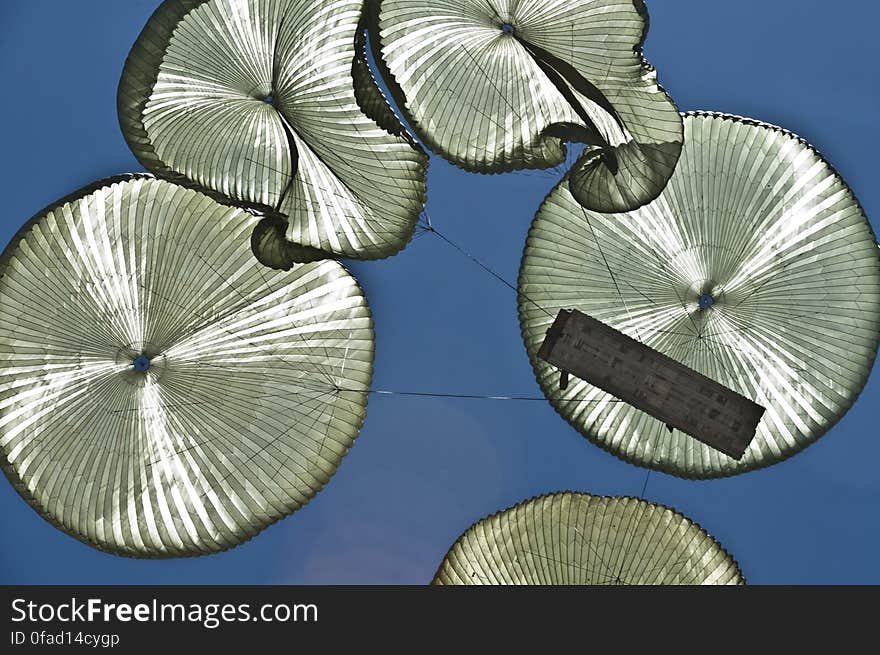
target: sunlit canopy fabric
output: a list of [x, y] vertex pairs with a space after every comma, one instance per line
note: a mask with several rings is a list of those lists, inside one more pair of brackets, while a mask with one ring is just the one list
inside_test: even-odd
[[144, 176], [104, 179], [39, 213], [10, 242], [0, 259], [0, 443], [3, 471], [24, 498], [49, 521], [73, 536], [100, 549], [129, 556], [162, 557], [205, 554], [235, 546], [304, 504], [326, 483], [353, 442], [364, 419], [372, 370], [373, 330], [367, 303], [355, 280], [334, 260], [296, 265], [288, 273], [266, 269], [252, 257], [246, 236], [256, 219], [244, 211], [219, 204], [198, 192]]
[[591, 143], [576, 164], [570, 181], [573, 194], [587, 207], [597, 211], [629, 211], [655, 198], [669, 179], [681, 150], [682, 126], [678, 110], [657, 81], [655, 70], [642, 58], [642, 46], [649, 24], [643, 0], [374, 0], [372, 30], [378, 60], [412, 126], [430, 148], [466, 170], [489, 173], [528, 168], [548, 168], [565, 162], [565, 140]]
[[[676, 172], [658, 200], [628, 214], [600, 214], [582, 209], [563, 182], [543, 202], [530, 230], [520, 271], [519, 317], [526, 347], [543, 392], [561, 415], [589, 439], [625, 460], [685, 477], [702, 478], [730, 475], [780, 462], [815, 441], [844, 415], [863, 388], [875, 359], [880, 331], [880, 254], [873, 231], [852, 192], [830, 165], [802, 139], [780, 128], [737, 116], [694, 112], [685, 116], [685, 146]], [[576, 378], [565, 391], [559, 389], [559, 374], [535, 355], [558, 309], [576, 308], [677, 360], [767, 408], [751, 444], [739, 462], [677, 430], [670, 433], [663, 423]]]
[[671, 509], [635, 498], [593, 496], [585, 493], [562, 492], [531, 499], [480, 521], [469, 528], [454, 544], [441, 564], [433, 582], [442, 585], [737, 585], [745, 582], [737, 564], [718, 542], [692, 521]]
[[[121, 128], [134, 154], [146, 168], [172, 181], [209, 190], [218, 198], [259, 208], [277, 218], [262, 225], [273, 227], [254, 240], [256, 255], [269, 266], [281, 267], [327, 254], [371, 260], [395, 254], [411, 238], [425, 199], [426, 155], [392, 118], [393, 114], [369, 76], [365, 76], [360, 0], [166, 0], [149, 20], [128, 57], [119, 86], [118, 107]], [[369, 112], [382, 126], [366, 115], [359, 106], [355, 86], [361, 99], [368, 95], [373, 103]], [[293, 244], [285, 255], [282, 239]]]

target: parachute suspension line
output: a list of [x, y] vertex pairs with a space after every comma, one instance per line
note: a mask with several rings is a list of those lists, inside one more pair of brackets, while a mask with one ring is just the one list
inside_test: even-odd
[[587, 547], [588, 552], [595, 556], [593, 562], [586, 562], [583, 566], [579, 566], [571, 562], [564, 562], [552, 557], [526, 549], [525, 552], [531, 556], [546, 560], [555, 564], [564, 564], [586, 573], [593, 579], [600, 583], [613, 582], [613, 572], [611, 566], [604, 560], [595, 547], [583, 534], [575, 525], [574, 532], [580, 540], [582, 545]]
[[[283, 363], [295, 369], [293, 365], [282, 356], [277, 353], [277, 349], [267, 350], [263, 347], [224, 328], [220, 328], [220, 330], [244, 343], [253, 347], [259, 351], [266, 352], [271, 356], [275, 356]], [[149, 293], [185, 311], [193, 311], [168, 297], [159, 293], [142, 282], [139, 286]], [[197, 253], [193, 253], [201, 260], [219, 277], [226, 282], [227, 286], [244, 300], [249, 300], [219, 272]], [[331, 375], [320, 366], [316, 366], [317, 372], [323, 376], [332, 387], [337, 388]], [[225, 317], [216, 317], [201, 328], [216, 324]], [[204, 319], [209, 318], [195, 311], [197, 316]], [[299, 337], [305, 342], [305, 336], [300, 333]], [[164, 343], [159, 351], [165, 351]], [[190, 336], [187, 332], [183, 337]], [[196, 332], [194, 327], [191, 333]]]
[[[278, 115], [281, 120], [283, 129], [287, 140], [290, 160], [290, 167], [289, 178], [280, 195], [274, 208], [276, 212], [279, 212], [290, 190], [294, 185], [298, 164], [298, 153], [293, 128], [279, 110]], [[272, 76], [270, 94], [264, 101], [269, 102], [269, 97], [274, 107], [278, 97], [279, 56], [279, 45], [281, 41], [283, 25], [288, 15], [284, 14], [279, 21], [273, 53]]]
[[[565, 177], [567, 172], [571, 171], [579, 156], [579, 154], [576, 155], [574, 151], [576, 143], [568, 142], [564, 144], [566, 152], [565, 161], [549, 169], [558, 177]], [[575, 26], [575, 22], [570, 22], [570, 52], [569, 63], [574, 63], [575, 53], [575, 40], [574, 36]], [[606, 77], [610, 70], [610, 62], [609, 67], [606, 73]]]
[[416, 226], [416, 234], [413, 239], [428, 234], [436, 233], [432, 222], [425, 209], [423, 209], [419, 216]]
[[[316, 394], [361, 393], [385, 396], [394, 396], [424, 398], [435, 398], [477, 400], [510, 401], [523, 402], [546, 402], [550, 400], [561, 402], [578, 402], [578, 399], [568, 398], [556, 398], [545, 396], [493, 395], [395, 390], [375, 389], [361, 389], [333, 386], [322, 386], [312, 385], [302, 382], [297, 385], [305, 392]], [[217, 403], [213, 401], [169, 403], [154, 406], [155, 409], [164, 409], [203, 405], [212, 405]], [[110, 410], [109, 413], [118, 413], [142, 411], [142, 408], [133, 408]], [[235, 372], [235, 370], [214, 365], [208, 365], [221, 371]], [[603, 401], [607, 403], [624, 403], [622, 400], [615, 399]]]
[[[495, 82], [495, 78], [487, 72], [466, 46], [462, 45], [462, 49], [475, 65], [480, 72], [486, 79], [517, 119], [522, 122], [523, 118], [517, 109], [510, 101], [506, 94], [502, 93]], [[482, 111], [479, 107], [472, 103], [468, 103], [468, 108], [472, 111], [476, 113], [501, 130], [506, 131], [506, 126], [502, 124], [489, 113]], [[524, 174], [531, 176], [538, 175], [547, 179], [556, 179], [556, 175], [546, 169], [530, 170], [519, 171]], [[510, 32], [510, 36], [514, 36], [514, 32]]]
[[[324, 391], [311, 398], [306, 399], [300, 404], [309, 410], [301, 414], [305, 418], [314, 418], [307, 426], [309, 430], [313, 429], [324, 415], [328, 403], [324, 402], [324, 396], [332, 396], [332, 392]], [[222, 436], [206, 439], [207, 440], [194, 441], [189, 445], [181, 449], [169, 451], [162, 456], [149, 462], [150, 467], [165, 460], [204, 446], [220, 439]], [[290, 425], [273, 437], [271, 443], [274, 443], [299, 425]], [[269, 449], [270, 443], [256, 450], [244, 463], [251, 461], [257, 456]], [[309, 403], [314, 403], [313, 407], [309, 408]], [[226, 475], [222, 480], [226, 480], [230, 476]], [[322, 443], [326, 440], [326, 431]], [[315, 415], [320, 409], [320, 414]], [[335, 402], [333, 406], [335, 412]], [[280, 465], [276, 472], [280, 469]], [[203, 493], [200, 497], [204, 497]]]
[[[625, 530], [623, 552], [620, 558], [620, 566], [614, 578], [617, 584], [632, 584], [632, 582], [624, 582], [621, 578], [627, 559], [626, 559], [630, 552], [634, 543], [638, 524], [631, 516], [630, 520]], [[647, 469], [641, 491], [638, 497], [643, 500], [646, 500], [645, 496], [648, 484], [652, 471], [651, 469]]]
[[[167, 451], [163, 453], [157, 453], [156, 457], [149, 460], [147, 466], [153, 466], [174, 457], [178, 457], [183, 454], [205, 446], [219, 440], [224, 437], [219, 435], [215, 437], [193, 442], [186, 446], [181, 448]], [[254, 453], [245, 460], [244, 463], [250, 462], [257, 456], [269, 449], [268, 445], [254, 451]], [[293, 427], [288, 427], [285, 431], [273, 437], [273, 443], [285, 435]], [[180, 516], [177, 509], [169, 509], [173, 514]], [[303, 414], [303, 416], [309, 416], [314, 410], [314, 408], [308, 412]], [[202, 499], [208, 491], [198, 497]], [[224, 480], [228, 479], [229, 475], [221, 479]], [[311, 400], [317, 401], [319, 397]]]
[[[529, 402], [545, 402], [549, 400], [558, 400], [562, 402], [581, 402], [577, 398], [553, 398], [546, 396], [535, 396], [474, 394], [393, 390], [361, 389], [341, 387], [334, 381], [330, 371], [321, 366], [316, 366], [316, 371], [325, 379], [329, 386], [321, 387], [316, 385], [310, 386], [304, 380], [300, 383], [303, 389], [319, 394], [348, 392], [390, 396], [506, 401]], [[436, 230], [430, 222], [430, 218], [426, 216], [426, 231], [434, 233], [510, 288], [517, 290], [501, 276]], [[283, 364], [293, 367], [292, 363], [288, 361], [274, 349], [269, 350], [223, 328], [219, 328], [225, 333], [257, 349], [277, 358]], [[242, 300], [247, 300], [246, 296], [238, 289], [214, 267], [208, 264], [209, 268], [229, 286]], [[141, 284], [146, 291], [184, 310], [182, 305], [146, 286]], [[169, 403], [162, 408], [209, 403]], [[267, 288], [272, 289], [262, 272], [261, 276]], [[614, 399], [604, 401], [608, 403], [620, 403], [624, 401]], [[551, 313], [529, 299], [533, 303], [552, 317]], [[219, 370], [230, 370], [217, 365], [210, 365]], [[305, 336], [299, 334], [299, 338], [305, 343]], [[200, 259], [205, 260], [195, 253]]]
[[[316, 366], [316, 367], [324, 376], [333, 387], [334, 390], [338, 392], [338, 385], [334, 379], [332, 366]], [[272, 287], [266, 277], [264, 271], [260, 268], [259, 273], [264, 283], [265, 287], [272, 293], [277, 292]], [[326, 361], [331, 360], [326, 344], [322, 346]], [[304, 334], [299, 334], [300, 340], [308, 347], [309, 343]], [[314, 307], [310, 300], [309, 307], [312, 308]], [[282, 356], [282, 361], [289, 364]], [[348, 350], [346, 349], [346, 357]], [[345, 362], [343, 360], [343, 367]]]
[[[633, 581], [626, 582], [621, 578], [629, 555], [635, 542], [636, 534], [638, 527], [638, 522], [634, 516], [630, 516], [630, 519], [624, 531], [623, 544], [623, 552], [620, 557], [620, 563], [616, 573], [613, 578], [616, 584], [623, 585], [633, 584]], [[645, 495], [652, 470], [648, 469], [645, 476], [641, 491], [638, 497], [642, 500], [645, 500]]]
[[647, 240], [645, 243], [651, 251], [663, 271], [666, 275], [667, 279], [681, 306], [686, 315], [689, 319], [694, 329], [695, 333], [698, 337], [701, 333], [701, 328], [697, 324], [690, 312], [687, 311], [687, 306], [676, 285], [674, 277], [668, 269], [665, 263], [656, 250]]
[[[247, 303], [249, 299], [237, 287], [232, 284], [229, 278], [225, 276], [206, 260], [197, 252], [192, 252], [200, 259], [237, 295]], [[319, 372], [334, 388], [337, 386], [334, 381], [331, 370], [326, 367], [315, 365]], [[272, 356], [277, 356], [279, 360], [295, 370], [299, 370], [289, 362], [282, 356], [277, 353], [277, 348], [274, 348], [268, 352]], [[276, 291], [269, 284], [264, 275], [261, 269], [259, 271], [260, 276], [267, 288], [272, 294]], [[306, 337], [302, 334], [297, 334], [302, 342], [307, 345]], [[264, 350], [263, 348], [249, 342], [245, 339], [241, 339], [250, 345], [255, 346], [260, 350]], [[326, 358], [329, 359], [329, 353], [324, 345], [324, 353]]]
[[615, 287], [617, 293], [623, 305], [630, 320], [633, 324], [638, 340], [644, 342], [637, 327], [635, 327], [635, 322], [626, 301], [623, 296], [615, 275], [605, 255], [598, 237], [587, 212], [585, 208], [579, 205], [589, 227], [601, 257]]
[[[580, 402], [580, 399], [570, 398], [555, 398], [543, 396], [489, 395], [454, 393], [427, 392], [396, 390], [387, 390], [355, 389], [343, 388], [339, 391], [366, 393], [387, 396], [401, 396], [481, 400], [512, 401], [534, 402], [539, 401], [556, 400], [562, 402]], [[610, 403], [621, 403], [625, 401], [615, 399], [604, 401]]]
[[[322, 400], [324, 396], [337, 397], [341, 390], [339, 386], [333, 379], [331, 373], [320, 366], [316, 366], [317, 372], [324, 376], [331, 387], [323, 389], [314, 389], [315, 397], [303, 401], [302, 405], [309, 409], [302, 415], [312, 421], [308, 425], [309, 430], [314, 429], [325, 416], [327, 409], [327, 404]], [[178, 456], [190, 450], [201, 447], [216, 439], [209, 439], [205, 441], [197, 441], [182, 449], [170, 452], [148, 463], [152, 466], [171, 457]], [[200, 259], [241, 298], [247, 302], [247, 297], [213, 266], [198, 253], [193, 253]], [[260, 350], [265, 348], [222, 328], [220, 329], [231, 336]], [[296, 368], [281, 355], [277, 353], [277, 349], [268, 350], [268, 355], [276, 357], [281, 362], [292, 368]], [[292, 424], [276, 435], [272, 442], [279, 440], [298, 426]], [[257, 450], [244, 461], [245, 464], [262, 454], [269, 446], [265, 446]], [[274, 291], [262, 271], [260, 271], [261, 278], [270, 292]], [[149, 293], [158, 295], [168, 302], [175, 304], [171, 299], [160, 295], [151, 289], [144, 287]], [[317, 456], [323, 450], [327, 435], [325, 430]], [[335, 416], [336, 403], [332, 402], [332, 415]], [[305, 335], [299, 334], [300, 339], [306, 344]], [[220, 480], [224, 481], [235, 471], [232, 471]], [[325, 345], [325, 356], [330, 357]], [[210, 491], [206, 491], [200, 497], [204, 497]], [[316, 404], [312, 407], [308, 407], [311, 402]], [[279, 464], [278, 472], [283, 464]], [[298, 480], [303, 480], [297, 475]], [[307, 384], [302, 387], [308, 388]]]
[[[321, 367], [316, 367], [318, 373], [324, 377], [329, 387], [310, 386], [302, 380], [301, 387], [315, 393], [363, 393], [386, 396], [400, 396], [434, 398], [463, 399], [526, 402], [545, 402], [549, 400], [558, 400], [562, 402], [581, 402], [577, 398], [554, 398], [546, 396], [535, 396], [474, 394], [393, 390], [362, 389], [341, 387], [334, 381], [329, 371]], [[222, 328], [221, 330], [243, 342], [265, 352], [271, 356], [277, 357], [279, 361], [289, 366], [294, 366], [275, 350], [269, 350]], [[169, 298], [144, 287], [149, 293], [154, 294], [176, 306], [183, 307]], [[244, 295], [226, 280], [227, 284], [244, 299]], [[620, 403], [624, 401], [614, 399], [604, 401], [608, 403]], [[180, 405], [173, 403], [162, 406], [168, 408]], [[220, 370], [234, 370], [224, 369], [218, 365], [211, 365]], [[211, 267], [218, 276], [223, 277], [217, 270]], [[502, 278], [493, 272], [498, 279], [507, 284]], [[297, 335], [304, 341], [304, 335]], [[448, 243], [458, 248], [452, 241]], [[438, 233], [431, 227], [432, 232]], [[264, 277], [264, 283], [268, 284]], [[197, 403], [185, 403], [188, 405]]]
[[575, 525], [574, 532], [581, 541], [582, 545], [586, 546], [589, 552], [594, 555], [598, 562], [607, 573], [606, 579], [614, 583], [613, 567], [608, 564], [598, 551], [593, 543], [585, 537], [579, 528]]
[[688, 564], [689, 555], [685, 554], [680, 559], [676, 560], [670, 565], [666, 562], [661, 563], [646, 570], [640, 571], [643, 577], [649, 577], [658, 573], [664, 569], [668, 569], [665, 574], [664, 578], [659, 581], [659, 584], [665, 584], [668, 576], [674, 580], [676, 576], [684, 573], [685, 566]]
[[[272, 83], [273, 105], [277, 110], [289, 146], [291, 169], [290, 175], [273, 209], [277, 213], [281, 213], [283, 204], [289, 200], [290, 212], [285, 219], [289, 227], [298, 207], [313, 202], [307, 196], [305, 187], [349, 201], [351, 198], [297, 174], [299, 166], [299, 155], [295, 140], [300, 134], [294, 125], [278, 107], [276, 90], [279, 86], [278, 79], [281, 71], [279, 46], [283, 24], [288, 15], [284, 15], [279, 23], [273, 56]], [[344, 189], [348, 191], [357, 203], [367, 206], [357, 191], [351, 187], [334, 166], [330, 165], [321, 154], [313, 151], [314, 155], [329, 168]], [[369, 60], [369, 34], [366, 35], [367, 66], [374, 80], [382, 79]], [[345, 167], [345, 172], [356, 176], [367, 183], [371, 183], [370, 178], [355, 167]], [[346, 107], [340, 98], [332, 98], [326, 97], [325, 101], [344, 111]], [[283, 173], [267, 163], [245, 158], [248, 162], [257, 163], [274, 173]], [[340, 212], [342, 217], [358, 222], [359, 216], [349, 211]], [[389, 165], [380, 157], [375, 160], [389, 174], [394, 173]], [[334, 233], [337, 238], [345, 235], [344, 225], [336, 225]], [[377, 234], [399, 234], [399, 230], [371, 230]], [[378, 152], [378, 148], [370, 147], [372, 153]], [[419, 150], [415, 143], [409, 143], [414, 149]], [[379, 91], [385, 96], [384, 92], [380, 87]], [[301, 245], [309, 245], [300, 241]]]
[[633, 511], [629, 516], [623, 535], [623, 544], [622, 553], [619, 559], [620, 563], [614, 578], [618, 584], [625, 584], [621, 578], [629, 555], [633, 545], [638, 527], [638, 521]]
[[[785, 262], [778, 271], [773, 274], [768, 275], [766, 279], [751, 290], [735, 305], [730, 309], [736, 309], [754, 296], [758, 292], [762, 289], [769, 283], [777, 280], [779, 274], [786, 271], [790, 262]], [[778, 259], [779, 255], [777, 253], [774, 257]]]
[[[291, 178], [290, 188], [294, 191], [292, 206], [296, 207], [303, 196], [299, 195], [300, 191], [300, 187], [308, 187], [314, 190], [342, 200], [350, 199], [337, 191], [321, 185], [307, 179], [293, 175]], [[274, 173], [283, 174], [284, 171], [250, 158], [244, 159], [250, 163], [257, 163], [267, 170]], [[356, 217], [350, 212], [339, 212], [339, 215], [351, 219]], [[394, 230], [375, 230], [373, 231], [380, 234], [397, 233]], [[361, 178], [366, 179], [364, 175], [354, 170]], [[280, 211], [280, 202], [275, 211]], [[383, 168], [388, 168], [384, 163]], [[339, 230], [335, 234], [340, 235]], [[284, 192], [289, 195], [288, 191]]]
[[715, 350], [707, 347], [706, 351], [711, 354], [720, 367], [728, 376], [730, 380], [735, 380], [739, 381], [741, 378], [741, 376], [733, 375], [730, 369], [727, 364]]
[[[223, 275], [197, 252], [193, 251], [196, 256], [200, 259], [233, 291], [246, 302], [249, 300], [240, 290], [232, 284], [229, 278]], [[327, 381], [335, 389], [339, 388], [332, 375], [332, 368], [319, 365], [314, 363], [315, 368]], [[262, 269], [258, 269], [259, 275], [270, 295], [275, 293], [276, 289], [272, 288]], [[297, 369], [282, 356], [277, 354], [277, 347], [269, 351], [270, 356], [277, 356], [280, 361], [292, 368]], [[325, 358], [328, 362], [331, 358], [325, 344], [323, 347]], [[304, 345], [309, 346], [304, 334], [297, 334]], [[301, 324], [296, 327], [302, 327]]]
[[483, 67], [477, 59], [473, 55], [469, 49], [462, 42], [461, 47], [465, 53], [480, 71], [490, 84], [498, 95], [513, 113], [519, 121], [523, 122], [523, 118], [517, 109], [510, 101], [506, 94], [502, 93], [501, 89], [497, 85], [494, 80]]
[[298, 162], [298, 155], [295, 137], [293, 132], [290, 126], [286, 120], [282, 120], [283, 128], [288, 144], [288, 148], [290, 160], [290, 168], [289, 177], [274, 207], [275, 212], [280, 212], [282, 206], [289, 192], [295, 185]]
[[286, 12], [279, 20], [272, 56], [272, 76], [270, 94], [274, 99], [277, 98], [277, 90], [279, 87], [278, 80], [280, 67], [279, 64], [279, 54], [280, 50], [279, 46], [282, 38], [282, 32], [285, 21], [288, 18]]
[[644, 500], [646, 499], [645, 496], [652, 470], [648, 469], [646, 473], [643, 485], [639, 497]]
[[423, 212], [425, 217], [426, 225], [424, 230], [434, 234], [490, 275], [543, 312], [551, 318], [555, 318], [554, 314], [539, 304], [508, 281], [500, 274], [435, 228], [431, 222], [427, 212]]
[[517, 292], [516, 287], [505, 279], [498, 273], [485, 264], [480, 260], [444, 235], [435, 228], [431, 227], [429, 231], [435, 234], [440, 238], [467, 258], [513, 291]]
[[484, 0], [484, 2], [487, 7], [495, 16], [502, 24], [507, 24], [504, 18], [499, 15], [496, 9], [490, 0]]
[[[761, 216], [756, 212], [749, 225], [749, 230], [745, 234], [757, 235], [758, 223], [765, 218]], [[741, 261], [749, 246], [754, 245], [754, 241], [750, 241], [748, 238], [744, 238], [742, 246], [738, 252], [734, 261]], [[785, 197], [782, 200], [783, 209], [782, 214], [783, 216], [788, 213], [791, 207]], [[734, 309], [747, 300], [757, 289], [755, 289], [744, 298], [731, 309]], [[775, 260], [779, 258], [778, 250], [774, 256]], [[783, 265], [783, 271], [787, 265]]]
[[701, 346], [705, 346], [705, 351], [712, 356], [719, 366], [720, 369], [727, 375], [730, 380], [738, 379], [738, 376], [733, 375], [725, 362], [715, 349], [711, 348], [710, 343], [719, 346], [723, 353], [730, 349], [746, 353], [746, 351], [722, 342], [712, 340], [709, 336], [704, 336], [704, 332], [709, 323], [708, 319], [704, 318], [701, 326], [698, 330], [697, 334], [692, 338], [690, 350], [682, 361], [684, 363], [691, 359], [698, 351]]
[[[574, 563], [561, 560], [545, 554], [537, 553], [528, 549], [526, 549], [522, 552], [530, 556], [556, 564], [564, 565], [586, 573], [599, 584], [614, 583], [613, 573], [610, 569], [604, 576], [601, 570], [586, 566], [581, 566]], [[518, 557], [513, 560], [518, 562]], [[591, 546], [591, 544], [586, 545]]]
[[[231, 476], [238, 472], [241, 465], [245, 465], [252, 461], [268, 449], [268, 445], [261, 448], [257, 449], [240, 463], [239, 466], [231, 470], [218, 481], [225, 482]], [[215, 440], [210, 438], [209, 440], [191, 445], [177, 453], [172, 452], [150, 464], [154, 464], [167, 458], [172, 457], [201, 446]], [[293, 424], [280, 431], [271, 441], [276, 442], [285, 436], [292, 430], [296, 428], [297, 424]], [[210, 488], [198, 496], [198, 498], [203, 498], [212, 492]], [[304, 482], [298, 473], [294, 473], [298, 481]], [[169, 511], [179, 516], [179, 512], [176, 508]], [[313, 413], [316, 408], [312, 408], [306, 415]], [[317, 422], [317, 418], [312, 424], [312, 427]], [[280, 470], [280, 466], [276, 471]]]

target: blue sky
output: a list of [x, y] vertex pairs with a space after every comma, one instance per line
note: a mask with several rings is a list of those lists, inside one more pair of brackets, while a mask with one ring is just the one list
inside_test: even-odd
[[[238, 548], [205, 558], [163, 561], [130, 560], [97, 552], [52, 527], [21, 500], [6, 480], [0, 480], [0, 583], [165, 584], [428, 583], [449, 546], [473, 521], [536, 494], [564, 489], [623, 495], [639, 494], [646, 472], [616, 459], [579, 436], [546, 404], [372, 396], [363, 432], [329, 484], [309, 505]], [[880, 200], [875, 153], [880, 152], [880, 97], [873, 46], [880, 5], [859, 0], [837, 0], [831, 12], [825, 0], [649, 1], [652, 21], [646, 53], [682, 110], [708, 109], [750, 116], [791, 129], [816, 145], [845, 177], [878, 227]], [[159, 0], [4, 0], [0, 6], [0, 78], [5, 82], [0, 114], [3, 131], [1, 244], [39, 208], [95, 179], [140, 168], [123, 141], [116, 119], [116, 86], [127, 51]], [[826, 436], [800, 454], [774, 467], [724, 480], [692, 482], [653, 472], [645, 495], [651, 500], [671, 505], [700, 523], [735, 555], [750, 583], [880, 583], [880, 496], [878, 410], [880, 384], [876, 371], [853, 409]], [[514, 294], [434, 236], [425, 235], [391, 260], [350, 264], [371, 302], [378, 337], [374, 388], [468, 393], [540, 395], [520, 339]], [[437, 227], [511, 281], [515, 281], [526, 231], [539, 204], [557, 180], [547, 171], [488, 176], [466, 174], [432, 156], [428, 210]]]

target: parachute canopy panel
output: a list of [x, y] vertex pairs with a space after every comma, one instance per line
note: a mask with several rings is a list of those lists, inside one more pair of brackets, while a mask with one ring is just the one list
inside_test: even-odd
[[[780, 128], [737, 116], [694, 112], [685, 116], [685, 145], [679, 166], [658, 200], [634, 212], [615, 214], [592, 212], [579, 205], [564, 180], [545, 200], [529, 231], [519, 278], [519, 317], [527, 351], [542, 390], [560, 414], [590, 440], [627, 461], [685, 477], [708, 478], [734, 474], [780, 462], [814, 442], [843, 416], [862, 390], [875, 360], [880, 332], [880, 254], [873, 231], [855, 197], [836, 171], [804, 140]], [[650, 347], [766, 408], [751, 444], [739, 462], [679, 431], [670, 434], [663, 422], [621, 401], [594, 385], [578, 379], [560, 391], [558, 372], [536, 355], [555, 316], [562, 310], [576, 309]]]
[[[280, 231], [265, 232], [255, 242], [260, 260], [274, 267], [289, 267], [293, 261], [314, 260], [317, 253], [365, 259], [383, 258], [400, 250], [412, 236], [424, 202], [427, 157], [404, 130], [388, 118], [392, 112], [364, 70], [360, 0], [166, 0], [150, 18], [128, 56], [118, 90], [118, 109], [121, 129], [135, 156], [148, 170], [178, 183], [210, 191], [215, 198], [234, 204], [256, 207], [284, 222]], [[360, 109], [357, 94], [371, 97], [371, 114], [383, 120], [384, 129]]]
[[671, 509], [636, 498], [603, 497], [580, 493], [564, 492], [531, 499], [476, 523], [456, 541], [441, 564], [433, 582], [439, 585], [740, 585], [745, 583], [737, 564], [721, 545], [698, 525]]
[[538, 352], [539, 358], [600, 388], [665, 423], [669, 429], [677, 428], [735, 459], [740, 459], [754, 436], [756, 427], [765, 409], [730, 389], [616, 330], [576, 310], [560, 310]]
[[655, 70], [642, 58], [642, 46], [648, 30], [648, 15], [643, 0], [535, 0], [529, 3], [509, 0], [375, 0], [371, 27], [376, 58], [411, 125], [430, 148], [465, 170], [487, 173], [558, 166], [565, 161], [565, 140], [591, 144], [571, 173], [572, 191], [580, 202], [596, 211], [627, 211], [653, 200], [667, 183], [681, 151], [682, 120], [673, 102], [658, 83]]
[[373, 331], [367, 303], [355, 280], [335, 261], [301, 264], [284, 274], [264, 268], [252, 257], [246, 236], [257, 220], [244, 211], [218, 204], [206, 196], [170, 183], [143, 176], [104, 180], [69, 197], [37, 215], [10, 242], [0, 260], [0, 445], [4, 472], [23, 497], [48, 520], [71, 535], [102, 550], [139, 558], [206, 554], [235, 546], [306, 503], [327, 482], [355, 439], [363, 420], [372, 371]]

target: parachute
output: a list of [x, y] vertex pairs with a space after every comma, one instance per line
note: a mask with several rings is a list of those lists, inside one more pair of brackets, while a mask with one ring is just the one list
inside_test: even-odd
[[401, 110], [428, 147], [466, 170], [485, 173], [557, 166], [565, 161], [565, 140], [590, 144], [575, 165], [570, 181], [572, 193], [585, 206], [596, 211], [629, 211], [654, 199], [666, 184], [678, 160], [682, 143], [682, 120], [674, 104], [658, 83], [655, 71], [641, 56], [649, 23], [643, 0], [537, 0], [529, 3], [510, 0], [376, 0], [371, 13], [371, 33], [377, 60]]
[[[874, 233], [855, 197], [837, 172], [804, 140], [780, 128], [737, 116], [701, 112], [685, 114], [685, 148], [673, 178], [657, 200], [632, 213], [602, 214], [583, 209], [564, 181], [551, 192], [536, 215], [526, 243], [519, 278], [519, 317], [526, 348], [542, 390], [559, 413], [590, 440], [629, 462], [689, 478], [709, 478], [735, 474], [780, 462], [814, 442], [845, 414], [864, 386], [876, 356], [880, 331], [880, 254]], [[711, 378], [766, 408], [753, 441], [739, 462], [679, 431], [670, 433], [662, 422], [578, 379], [560, 391], [558, 372], [535, 355], [554, 317], [561, 308], [579, 310]]]
[[105, 551], [135, 557], [164, 557], [206, 554], [235, 546], [306, 503], [326, 483], [353, 442], [364, 419], [373, 361], [373, 328], [366, 300], [352, 277], [334, 260], [298, 265], [286, 273], [266, 269], [253, 258], [245, 236], [257, 220], [247, 212], [219, 204], [200, 193], [146, 176], [122, 176], [97, 182], [39, 213], [18, 232], [0, 258], [0, 450], [5, 474], [19, 492], [45, 519], [80, 540]]
[[583, 493], [562, 492], [531, 499], [480, 521], [469, 528], [455, 543], [444, 558], [432, 583], [438, 585], [743, 585], [745, 581], [737, 564], [718, 542], [699, 526], [672, 509], [636, 498], [594, 496]]
[[[399, 125], [364, 65], [362, 3], [356, 0], [166, 0], [150, 18], [128, 56], [118, 89], [118, 113], [123, 134], [136, 157], [149, 170], [176, 183], [206, 191], [219, 201], [260, 209], [267, 217], [253, 237], [254, 252], [263, 263], [276, 268], [288, 268], [294, 263], [335, 256], [363, 259], [383, 258], [398, 252], [412, 236], [425, 199], [426, 155]], [[358, 99], [371, 102], [371, 114], [382, 121], [382, 127], [360, 110]]]

